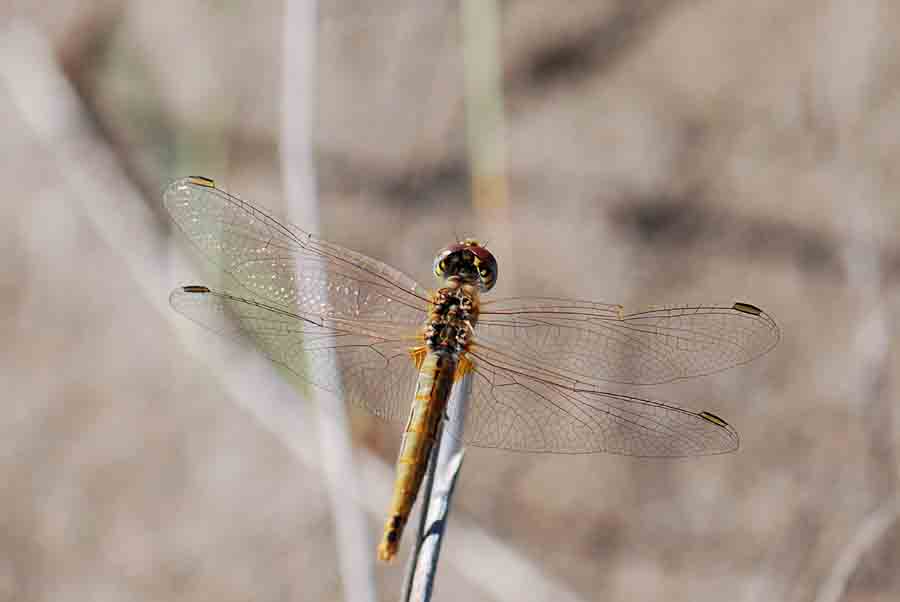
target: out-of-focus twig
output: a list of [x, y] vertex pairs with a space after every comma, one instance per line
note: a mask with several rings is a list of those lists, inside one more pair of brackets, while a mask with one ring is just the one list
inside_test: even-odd
[[[312, 149], [316, 68], [317, 0], [287, 0], [283, 20], [280, 154], [282, 179], [291, 219], [311, 231], [318, 231], [318, 202]], [[348, 419], [345, 407], [338, 395], [333, 395], [300, 382], [305, 396], [315, 400], [321, 459], [335, 523], [337, 551], [345, 600], [374, 602], [376, 598], [374, 581], [371, 544], [365, 519], [357, 501], [357, 479], [353, 461]]]
[[471, 190], [473, 207], [480, 218], [508, 222], [507, 138], [499, 38], [499, 8], [494, 0], [465, 0], [460, 4], [464, 71], [467, 148], [471, 178]]
[[866, 552], [870, 550], [900, 519], [900, 500], [890, 499], [863, 520], [853, 537], [840, 555], [826, 579], [818, 589], [814, 602], [837, 602], [841, 600], [851, 577]]

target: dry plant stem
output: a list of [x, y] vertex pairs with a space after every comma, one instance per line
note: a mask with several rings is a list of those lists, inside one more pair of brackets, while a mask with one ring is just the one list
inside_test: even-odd
[[442, 545], [448, 521], [453, 492], [464, 454], [462, 434], [466, 411], [471, 389], [471, 374], [464, 377], [453, 389], [448, 405], [448, 416], [439, 434], [438, 443], [432, 452], [426, 484], [423, 493], [423, 505], [413, 553], [407, 570], [406, 583], [401, 601], [427, 602], [431, 599]]
[[401, 602], [409, 602], [414, 578], [428, 518], [428, 510], [433, 488], [436, 463], [443, 435], [443, 424], [441, 424], [436, 435], [436, 443], [429, 458], [429, 462], [422, 491], [422, 506], [420, 510], [413, 550], [408, 560], [404, 580], [404, 586], [400, 598]]
[[[282, 51], [282, 72], [281, 125], [279, 150], [283, 183], [292, 220], [313, 231], [318, 231], [318, 200], [313, 157], [312, 138], [316, 61], [317, 0], [288, 0], [285, 5]], [[335, 527], [337, 555], [345, 600], [372, 602], [376, 599], [372, 563], [368, 553], [370, 547], [367, 524], [354, 489], [358, 481], [354, 468], [347, 413], [340, 395], [328, 394], [313, 387], [301, 385], [303, 396], [314, 401], [321, 460]]]
[[[489, 243], [495, 255], [512, 256], [513, 244], [510, 234], [509, 193], [507, 158], [508, 152], [502, 66], [500, 46], [500, 10], [495, 0], [464, 0], [460, 5], [460, 22], [464, 61], [464, 96], [468, 161], [471, 180], [472, 207], [478, 222], [490, 225]], [[507, 275], [515, 274], [515, 263], [511, 262], [504, 269]]]
[[825, 581], [819, 589], [815, 598], [815, 602], [839, 602], [843, 597], [850, 579], [866, 553], [878, 543], [900, 519], [900, 499], [891, 499], [886, 502], [863, 521], [851, 540], [842, 552]]
[[424, 534], [418, 555], [419, 559], [413, 581], [414, 600], [418, 602], [430, 601], [433, 591], [441, 549], [447, 526], [452, 496], [464, 456], [465, 450], [460, 446], [451, 445], [452, 450], [440, 449], [437, 463], [435, 485], [427, 510], [427, 530]]
[[506, 133], [499, 37], [499, 8], [494, 0], [463, 0], [460, 6], [464, 61], [465, 107], [467, 150], [471, 175], [472, 201], [475, 210], [481, 215], [496, 219], [506, 219], [508, 201]]

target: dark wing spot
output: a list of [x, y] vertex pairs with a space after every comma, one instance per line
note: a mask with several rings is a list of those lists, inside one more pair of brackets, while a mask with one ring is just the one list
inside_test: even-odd
[[698, 414], [698, 416], [720, 427], [727, 428], [729, 425], [725, 420], [714, 414], [707, 411], [703, 411]]
[[190, 285], [182, 287], [182, 291], [186, 293], [207, 294], [211, 292], [209, 288], [205, 286], [201, 285]]
[[759, 316], [764, 312], [759, 308], [749, 303], [737, 302], [733, 306], [734, 310], [749, 314]]
[[215, 188], [215, 183], [212, 179], [201, 176], [191, 176], [186, 179], [191, 183], [200, 186]]

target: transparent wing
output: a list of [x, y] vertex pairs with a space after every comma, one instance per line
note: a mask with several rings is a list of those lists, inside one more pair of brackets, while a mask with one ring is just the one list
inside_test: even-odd
[[780, 333], [773, 319], [757, 307], [742, 302], [727, 306], [672, 306], [627, 313], [620, 306], [547, 298], [519, 298], [484, 303], [470, 355], [475, 367], [472, 391], [463, 437], [471, 445], [523, 451], [570, 453], [604, 452], [640, 456], [684, 456], [723, 453], [738, 449], [739, 436], [732, 426], [711, 412], [689, 410], [672, 404], [604, 391], [609, 383], [646, 384], [662, 383], [716, 372], [752, 360], [776, 346]]
[[210, 179], [191, 177], [174, 181], [164, 193], [164, 204], [178, 227], [211, 262], [232, 278], [223, 292], [196, 285], [174, 290], [169, 300], [177, 311], [215, 332], [252, 339], [268, 357], [310, 383], [335, 393], [342, 389], [345, 400], [385, 419], [397, 419], [408, 406], [414, 391], [416, 372], [407, 350], [416, 344], [415, 335], [425, 320], [428, 303], [427, 293], [407, 276], [374, 259], [327, 242], [279, 220], [258, 207], [216, 188]]
[[535, 376], [568, 389], [599, 392], [608, 383], [637, 384], [657, 384], [714, 373], [752, 360], [770, 351], [781, 336], [775, 321], [761, 309], [746, 303], [718, 306], [669, 306], [628, 313], [621, 306], [547, 298], [516, 298], [483, 303], [475, 339], [477, 354], [496, 369]]
[[175, 310], [212, 331], [226, 336], [249, 339], [274, 362], [288, 369], [305, 381], [334, 393], [341, 392], [348, 403], [360, 407], [385, 420], [397, 420], [407, 411], [413, 395], [417, 372], [407, 350], [415, 343], [409, 338], [361, 334], [351, 329], [344, 329], [341, 322], [316, 321], [272, 305], [262, 300], [239, 297], [226, 292], [211, 290], [203, 286], [188, 286], [175, 289], [170, 296], [170, 303]]
[[164, 204], [174, 221], [189, 239], [210, 261], [232, 277], [238, 285], [234, 292], [253, 301], [264, 301], [270, 306], [319, 323], [325, 322], [344, 331], [390, 338], [422, 325], [428, 304], [427, 293], [406, 275], [374, 259], [320, 239], [296, 227], [277, 220], [262, 209], [217, 188], [211, 180], [198, 177], [188, 177], [173, 182], [164, 193]]
[[[689, 455], [730, 451], [738, 446], [737, 434], [727, 423], [709, 412], [692, 412], [668, 404], [600, 391], [603, 382], [658, 383], [713, 372], [750, 360], [772, 348], [778, 339], [778, 328], [769, 316], [754, 306], [738, 303], [730, 307], [671, 307], [626, 314], [619, 307], [593, 303], [537, 298], [484, 303], [471, 354], [476, 366], [466, 439], [475, 445], [530, 451], [581, 452], [603, 451], [635, 455]], [[236, 282], [236, 290], [214, 291], [198, 285], [174, 290], [170, 300], [175, 309], [213, 331], [250, 337], [271, 359], [310, 383], [332, 391], [342, 390], [347, 401], [386, 419], [396, 419], [407, 406], [417, 373], [407, 354], [428, 307], [427, 293], [408, 277], [373, 259], [319, 239], [295, 227], [281, 223], [262, 210], [216, 188], [210, 180], [187, 177], [172, 184], [165, 194], [166, 208], [191, 241]]]
[[471, 445], [529, 452], [584, 453], [604, 452], [636, 456], [674, 457], [726, 453], [739, 448], [738, 433], [722, 419], [708, 411], [695, 412], [666, 403], [612, 393], [566, 388], [544, 380], [497, 367], [473, 353], [475, 362], [471, 395], [463, 431], [463, 439]]

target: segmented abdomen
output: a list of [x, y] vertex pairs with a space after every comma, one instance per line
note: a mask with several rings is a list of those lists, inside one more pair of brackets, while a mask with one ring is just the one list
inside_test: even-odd
[[398, 458], [394, 492], [382, 540], [378, 547], [378, 558], [383, 561], [390, 561], [396, 554], [401, 536], [423, 478], [452, 387], [458, 359], [451, 353], [422, 349], [425, 354], [420, 367], [413, 404], [403, 437]]

